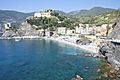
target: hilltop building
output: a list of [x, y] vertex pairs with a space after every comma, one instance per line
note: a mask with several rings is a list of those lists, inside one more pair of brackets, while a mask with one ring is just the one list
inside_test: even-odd
[[48, 11], [38, 12], [34, 13], [34, 17], [36, 18], [43, 17], [49, 17], [47, 18], [51, 17], [51, 10], [46, 10]]

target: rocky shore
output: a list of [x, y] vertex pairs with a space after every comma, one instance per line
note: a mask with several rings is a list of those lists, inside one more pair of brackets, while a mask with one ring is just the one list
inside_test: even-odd
[[[113, 31], [112, 32], [108, 37], [108, 39], [111, 39], [107, 41], [103, 41], [101, 44], [99, 52], [101, 56], [102, 55], [104, 57], [108, 64], [109, 62], [110, 66], [111, 64], [113, 68], [119, 73], [120, 73], [120, 17], [119, 17], [113, 27], [114, 27]], [[120, 74], [116, 75], [119, 77]]]
[[40, 31], [38, 30], [36, 30], [35, 26], [33, 26], [27, 23], [28, 22], [23, 22], [23, 24], [22, 22], [19, 28], [20, 29], [15, 30], [11, 29], [12, 28], [5, 30], [4, 31], [4, 32], [1, 37], [3, 39], [10, 39], [18, 37], [21, 38], [19, 37], [24, 38], [30, 38], [36, 36], [40, 36]]
[[109, 63], [111, 63], [114, 67], [114, 68], [119, 70], [120, 66], [120, 53], [119, 55], [120, 51], [120, 43], [119, 42], [115, 42], [115, 40], [119, 40], [120, 39], [119, 35], [120, 37], [120, 19], [119, 17], [114, 26], [114, 29], [110, 36], [107, 36], [112, 40], [108, 41], [103, 41], [105, 42], [101, 43], [100, 50], [99, 49], [100, 54], [102, 54]]

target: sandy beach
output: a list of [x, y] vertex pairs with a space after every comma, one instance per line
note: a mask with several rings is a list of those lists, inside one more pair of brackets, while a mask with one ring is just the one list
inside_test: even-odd
[[89, 44], [91, 45], [79, 45], [73, 42], [70, 42], [65, 40], [61, 38], [57, 38], [49, 37], [51, 38], [44, 37], [44, 39], [49, 40], [57, 41], [58, 42], [68, 44], [72, 46], [74, 46], [89, 52], [92, 53], [98, 53], [98, 48], [96, 44], [94, 43]]

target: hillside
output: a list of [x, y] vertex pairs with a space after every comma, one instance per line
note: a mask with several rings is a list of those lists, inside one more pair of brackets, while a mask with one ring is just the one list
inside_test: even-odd
[[24, 20], [25, 20], [26, 17], [33, 15], [33, 13], [24, 13], [15, 11], [5, 10], [0, 10], [0, 23], [5, 22], [18, 22], [18, 23]]
[[116, 9], [105, 8], [99, 7], [95, 7], [89, 10], [79, 10], [68, 13], [68, 15], [77, 16], [77, 17], [80, 16], [96, 16], [106, 13], [110, 12], [115, 10]]
[[60, 14], [60, 15], [67, 16], [67, 13], [63, 12], [65, 11], [56, 10], [54, 11]]
[[[54, 10], [61, 15], [66, 16], [70, 16], [74, 17], [75, 20], [77, 20], [76, 17], [79, 18], [79, 21], [84, 23], [94, 21], [95, 22], [102, 21], [101, 16], [102, 17], [101, 15], [112, 12], [113, 11], [117, 11], [115, 9], [105, 8], [99, 7], [95, 7], [89, 10], [80, 10], [74, 11], [67, 13], [64, 12], [59, 10]], [[2, 24], [4, 22], [11, 22], [20, 23], [26, 19], [26, 17], [33, 15], [33, 13], [24, 13], [15, 11], [7, 10], [0, 10], [0, 24]], [[90, 16], [98, 16], [96, 17], [90, 18], [92, 17]], [[101, 20], [97, 19], [100, 18]]]
[[80, 20], [78, 21], [82, 23], [93, 24], [99, 25], [104, 24], [110, 24], [115, 23], [115, 21], [118, 15], [120, 15], [120, 11], [118, 10], [114, 11], [113, 11], [106, 13], [96, 16], [92, 17], [94, 16], [82, 16], [78, 18], [77, 16], [77, 19]]

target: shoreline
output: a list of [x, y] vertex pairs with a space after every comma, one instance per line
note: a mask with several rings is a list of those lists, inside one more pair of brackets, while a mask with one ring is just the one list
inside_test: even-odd
[[7, 38], [0, 37], [0, 39], [4, 40], [15, 39], [38, 39], [42, 37], [36, 36], [24, 36], [20, 37], [22, 36], [18, 36], [16, 37], [5, 37]]
[[73, 46], [74, 46], [83, 50], [87, 51], [91, 53], [95, 53], [97, 56], [98, 51], [98, 47], [96, 47], [96, 46], [91, 44], [89, 45], [79, 45], [75, 43], [66, 41], [64, 40], [63, 39], [50, 37], [51, 38], [43, 37], [43, 39], [48, 40], [57, 41], [55, 42], [63, 43]]
[[15, 39], [16, 40], [17, 39], [21, 39], [19, 40], [24, 39], [40, 39], [41, 38], [42, 39], [55, 41], [60, 43], [64, 43], [69, 45], [74, 46], [81, 49], [87, 51], [85, 52], [95, 53], [97, 56], [98, 51], [98, 47], [94, 44], [96, 43], [92, 43], [88, 45], [81, 45], [77, 44], [73, 41], [74, 42], [63, 39], [65, 37], [60, 38], [62, 37], [53, 38], [55, 37], [46, 37], [32, 36], [23, 36], [21, 37], [19, 36], [17, 37], [4, 38], [0, 37], [0, 39], [4, 40]]

